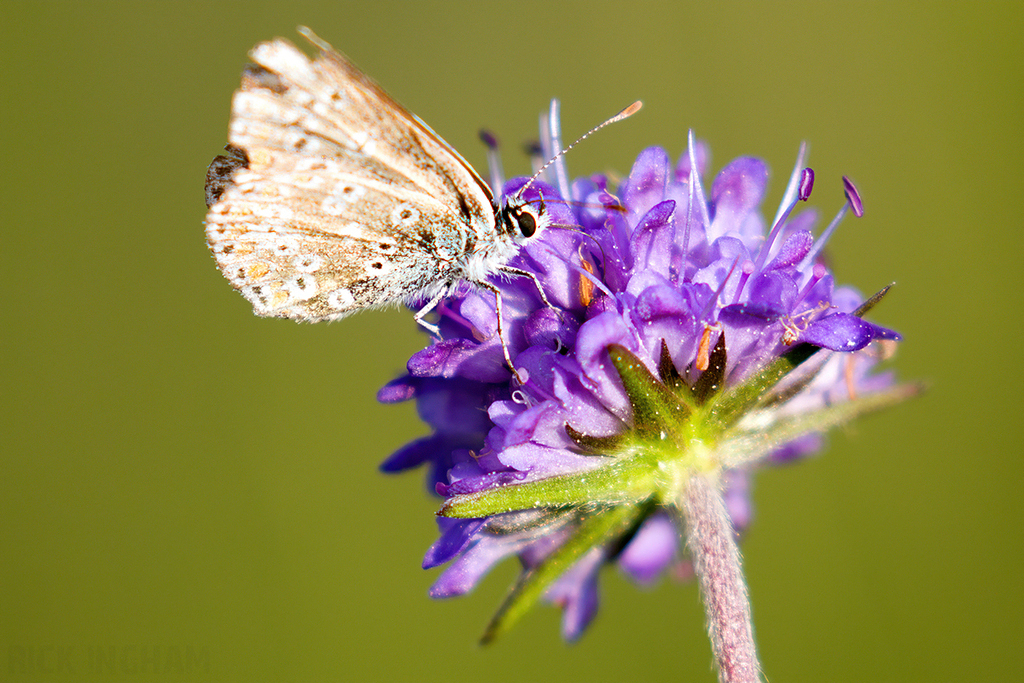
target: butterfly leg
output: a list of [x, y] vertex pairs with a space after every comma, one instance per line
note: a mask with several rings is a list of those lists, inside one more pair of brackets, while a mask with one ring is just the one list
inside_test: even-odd
[[440, 337], [439, 327], [437, 325], [424, 320], [424, 316], [431, 312], [444, 297], [445, 292], [441, 292], [435, 296], [414, 315], [414, 320], [436, 337]]
[[[508, 347], [505, 341], [505, 335], [503, 327], [503, 301], [500, 290], [494, 285], [485, 281], [476, 283], [477, 285], [494, 293], [496, 301], [497, 332], [505, 360], [519, 384], [521, 385], [525, 384], [525, 380], [521, 377], [512, 361]], [[523, 273], [531, 277], [533, 276], [528, 273]]]
[[532, 280], [545, 306], [549, 308], [554, 308], [548, 299], [539, 280], [535, 274], [527, 271], [507, 266], [502, 266], [500, 270], [511, 275], [522, 277], [526, 277]]

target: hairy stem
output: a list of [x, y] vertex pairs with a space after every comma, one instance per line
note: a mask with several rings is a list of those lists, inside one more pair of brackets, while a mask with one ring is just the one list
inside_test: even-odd
[[715, 481], [705, 474], [696, 474], [688, 482], [679, 505], [685, 517], [686, 543], [693, 562], [707, 616], [709, 635], [721, 683], [759, 683], [761, 671], [754, 642], [749, 600], [732, 523], [726, 509], [721, 492]]

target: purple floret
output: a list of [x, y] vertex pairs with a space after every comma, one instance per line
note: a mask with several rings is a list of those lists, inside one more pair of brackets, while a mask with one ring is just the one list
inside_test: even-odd
[[[837, 290], [811, 233], [817, 214], [809, 209], [790, 217], [796, 202], [808, 197], [814, 177], [799, 161], [776, 223], [769, 226], [759, 211], [769, 177], [767, 165], [755, 158], [737, 158], [718, 173], [707, 194], [700, 179], [710, 156], [702, 142], [673, 164], [663, 148], [644, 149], [613, 195], [607, 178], [599, 176], [574, 180], [570, 199], [542, 181], [531, 184], [525, 197], [543, 201], [555, 216], [552, 226], [508, 264], [536, 274], [552, 307], [545, 306], [530, 278], [494, 279], [501, 286], [507, 344], [523, 384], [516, 383], [502, 356], [493, 294], [469, 289], [438, 307], [442, 337], [409, 359], [408, 374], [384, 387], [378, 396], [385, 403], [415, 398], [422, 417], [435, 431], [397, 451], [382, 467], [390, 472], [430, 463], [430, 486], [445, 498], [596, 469], [607, 459], [583, 453], [566, 428], [593, 438], [628, 434], [632, 426], [631, 401], [606, 351], [611, 343], [624, 347], [657, 376], [663, 347], [680, 375], [694, 379], [707, 365], [710, 350], [724, 333], [727, 347], [726, 388], [736, 385], [799, 343], [843, 353], [821, 358], [817, 374], [785, 407], [795, 414], [891, 385], [890, 376], [870, 374], [879, 356], [864, 348], [874, 340], [898, 340], [898, 334], [852, 315], [862, 299], [848, 290]], [[651, 583], [673, 566], [675, 576], [692, 576], [674, 519], [656, 506], [618, 547], [594, 547], [547, 589], [546, 599], [563, 607], [563, 635], [575, 639], [597, 613], [597, 570], [611, 560], [639, 583]], [[438, 519], [442, 534], [423, 561], [426, 568], [451, 562], [430, 590], [433, 597], [457, 596], [471, 589], [497, 561], [516, 554], [526, 568], [533, 567], [569, 537], [579, 520], [570, 514], [544, 525], [544, 533], [525, 523], [520, 531], [494, 533], [489, 520]], [[724, 499], [736, 529], [741, 532], [751, 521], [750, 468], [726, 470]], [[782, 445], [760, 463], [784, 463], [816, 452], [823, 440], [815, 433]], [[526, 181], [520, 177], [505, 184], [505, 194], [517, 192]], [[849, 182], [845, 188], [856, 211], [862, 210], [859, 197]]]

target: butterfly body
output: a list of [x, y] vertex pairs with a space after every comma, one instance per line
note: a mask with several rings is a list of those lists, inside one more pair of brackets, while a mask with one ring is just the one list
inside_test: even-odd
[[501, 270], [519, 274], [505, 265], [549, 221], [545, 212], [515, 195], [499, 206], [488, 186], [459, 154], [346, 59], [306, 29], [301, 31], [321, 52], [315, 61], [281, 38], [256, 46], [233, 101], [227, 154], [214, 159], [207, 174], [207, 241], [221, 270], [260, 315], [314, 322], [340, 318], [362, 309], [429, 300], [416, 318], [431, 330], [421, 317], [463, 280], [496, 292], [488, 277]]

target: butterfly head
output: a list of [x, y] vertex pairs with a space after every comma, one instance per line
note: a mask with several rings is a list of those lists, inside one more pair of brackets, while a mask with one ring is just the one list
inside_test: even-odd
[[498, 229], [504, 237], [518, 245], [524, 244], [539, 233], [551, 223], [551, 217], [547, 209], [542, 194], [537, 200], [529, 201], [524, 197], [522, 191], [510, 196], [498, 211], [497, 218]]

